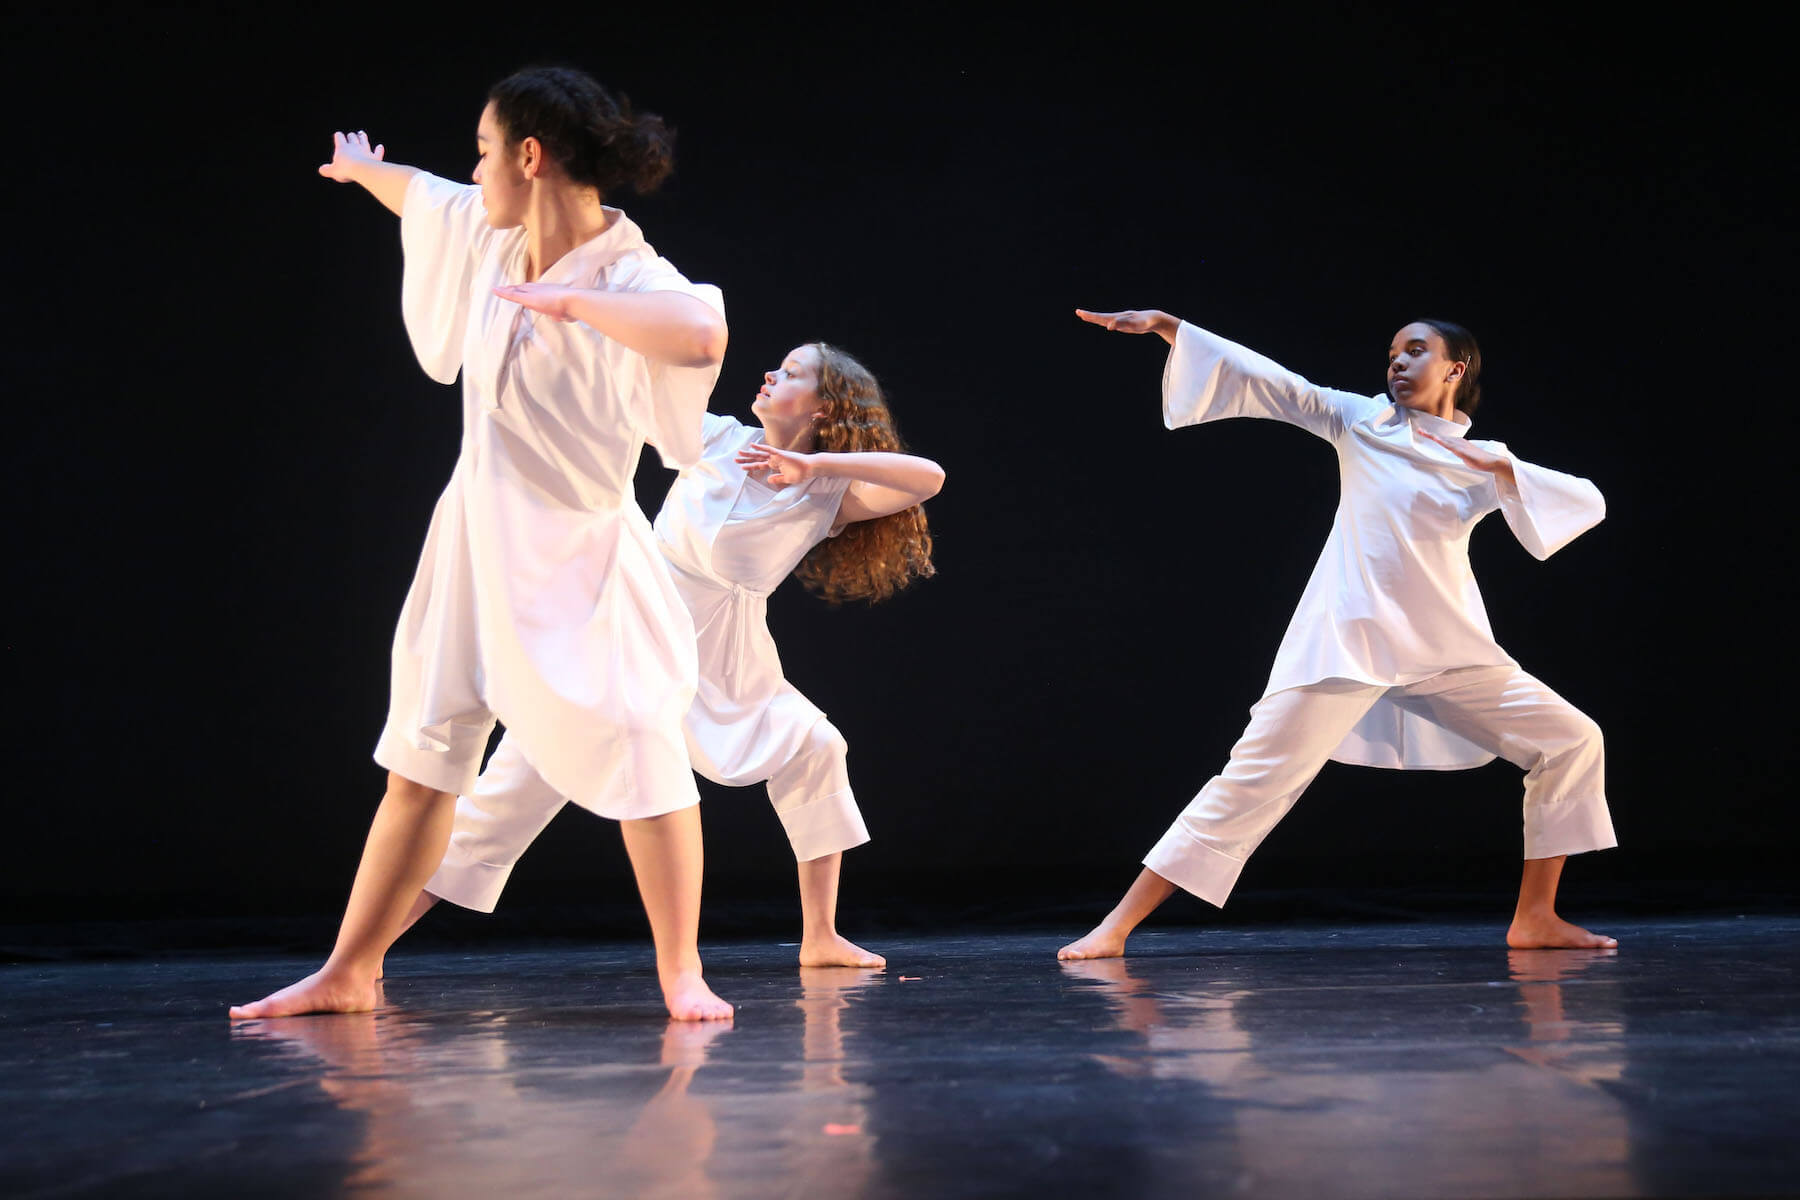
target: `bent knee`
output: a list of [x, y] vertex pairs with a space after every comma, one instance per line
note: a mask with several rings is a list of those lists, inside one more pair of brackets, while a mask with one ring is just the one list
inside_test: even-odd
[[1559, 717], [1552, 731], [1539, 743], [1536, 757], [1538, 764], [1579, 759], [1601, 758], [1604, 754], [1604, 736], [1597, 722], [1580, 711], [1571, 707]]
[[1571, 743], [1593, 753], [1604, 753], [1604, 738], [1601, 728], [1594, 720], [1578, 710], [1571, 710], [1568, 737]]
[[847, 741], [836, 727], [828, 720], [821, 719], [809, 731], [806, 746], [806, 754], [842, 759], [846, 757], [849, 749]]

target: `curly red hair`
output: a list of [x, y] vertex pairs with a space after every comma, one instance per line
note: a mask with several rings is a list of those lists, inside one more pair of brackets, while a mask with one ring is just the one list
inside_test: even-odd
[[[931, 559], [932, 539], [922, 506], [918, 505], [872, 520], [850, 523], [837, 535], [816, 545], [794, 570], [805, 587], [833, 604], [851, 600], [882, 601], [915, 580], [936, 574]], [[834, 453], [869, 451], [903, 452], [905, 448], [876, 377], [851, 355], [825, 342], [810, 343], [819, 356], [817, 393], [826, 410], [815, 422], [815, 450]]]

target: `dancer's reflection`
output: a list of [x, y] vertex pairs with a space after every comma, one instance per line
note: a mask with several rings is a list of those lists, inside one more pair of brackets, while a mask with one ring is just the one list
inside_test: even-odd
[[717, 1193], [710, 1164], [717, 1132], [709, 1098], [688, 1091], [713, 1042], [731, 1032], [730, 1024], [671, 1021], [655, 1044], [654, 1065], [643, 1041], [623, 1043], [616, 1030], [600, 1045], [572, 1046], [579, 1033], [544, 1021], [544, 1014], [494, 1015], [474, 1029], [461, 1017], [448, 1029], [424, 1018], [390, 1010], [319, 1018], [249, 1022], [233, 1028], [238, 1039], [271, 1041], [321, 1061], [320, 1091], [364, 1120], [363, 1143], [350, 1162], [345, 1188], [372, 1188], [394, 1195], [498, 1195], [523, 1193], [705, 1197]]
[[715, 1043], [734, 1029], [723, 1023], [670, 1022], [653, 1047], [618, 1029], [595, 1033], [595, 1044], [581, 1045], [581, 1033], [533, 1011], [440, 1020], [395, 1009], [320, 1018], [247, 1022], [233, 1028], [238, 1039], [270, 1041], [319, 1061], [318, 1087], [340, 1107], [362, 1118], [362, 1142], [349, 1163], [345, 1188], [373, 1188], [402, 1195], [501, 1194], [540, 1190], [555, 1194], [706, 1197], [717, 1193], [721, 1176], [742, 1187], [763, 1180], [793, 1193], [859, 1194], [875, 1181], [877, 1141], [870, 1129], [870, 1088], [849, 1078], [846, 1019], [861, 991], [881, 984], [881, 971], [849, 968], [802, 969], [800, 975], [798, 1046], [778, 1055], [763, 1074], [744, 1076], [744, 1063], [728, 1087], [693, 1086]]
[[1143, 1036], [1148, 1053], [1141, 1056], [1095, 1056], [1120, 1074], [1194, 1079], [1209, 1084], [1222, 1084], [1246, 1069], [1253, 1069], [1249, 1034], [1234, 1020], [1235, 1003], [1245, 993], [1229, 985], [1189, 994], [1159, 991], [1134, 972], [1127, 959], [1062, 960], [1063, 976], [1097, 984], [1115, 1017], [1116, 1028]]
[[717, 1138], [717, 1126], [707, 1098], [688, 1094], [696, 1072], [705, 1063], [708, 1045], [728, 1027], [716, 1024], [671, 1022], [662, 1039], [661, 1064], [670, 1068], [669, 1077], [628, 1130], [614, 1177], [618, 1194], [639, 1197], [709, 1197], [718, 1194], [718, 1186], [708, 1170]]
[[803, 1015], [799, 1095], [788, 1129], [785, 1174], [794, 1186], [792, 1194], [805, 1195], [821, 1189], [830, 1194], [860, 1195], [874, 1175], [876, 1141], [869, 1128], [869, 1086], [850, 1082], [845, 1073], [847, 1040], [842, 1021], [859, 993], [882, 981], [881, 971], [850, 968], [804, 968], [800, 971], [801, 995], [794, 1003]]
[[[1509, 950], [1508, 965], [1510, 979], [1517, 985], [1528, 1035], [1527, 1045], [1506, 1047], [1509, 1052], [1524, 1061], [1555, 1069], [1589, 1084], [1618, 1080], [1624, 1071], [1622, 1044], [1624, 1030], [1616, 1002], [1596, 1012], [1596, 1019], [1571, 1019], [1566, 1012], [1563, 983], [1618, 955], [1614, 949], [1588, 950]], [[1607, 989], [1595, 994], [1591, 989], [1585, 994], [1611, 1000]]]
[[[1228, 977], [1195, 986], [1190, 975], [1151, 960], [1106, 959], [1063, 963], [1064, 979], [1097, 987], [1111, 1010], [1115, 1029], [1138, 1036], [1141, 1048], [1093, 1056], [1120, 1076], [1145, 1080], [1191, 1079], [1208, 1084], [1208, 1103], [1192, 1151], [1197, 1168], [1225, 1154], [1237, 1158], [1241, 1186], [1295, 1194], [1369, 1195], [1516, 1192], [1528, 1194], [1615, 1194], [1632, 1189], [1624, 1106], [1600, 1084], [1618, 1079], [1626, 1067], [1619, 1000], [1614, 985], [1586, 979], [1570, 996], [1565, 985], [1616, 951], [1510, 951], [1508, 980], [1484, 988], [1389, 989], [1379, 1005], [1338, 975], [1315, 977], [1288, 964], [1233, 962]], [[1525, 1043], [1512, 1019], [1514, 999], [1524, 1018]], [[1421, 1018], [1415, 1034], [1404, 1029], [1409, 1008]]]

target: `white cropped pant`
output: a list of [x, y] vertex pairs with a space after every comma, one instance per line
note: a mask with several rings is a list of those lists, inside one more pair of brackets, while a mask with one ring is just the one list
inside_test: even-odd
[[[481, 773], [474, 790], [458, 797], [454, 825], [445, 859], [423, 889], [437, 897], [477, 911], [492, 913], [516, 863], [566, 801], [537, 774], [509, 738], [503, 738]], [[837, 729], [821, 716], [809, 729], [797, 752], [768, 776], [768, 793], [799, 861], [809, 861], [865, 842], [870, 839], [847, 780], [847, 744]], [[736, 785], [738, 780], [713, 780]]]
[[1512, 665], [1452, 670], [1413, 684], [1390, 688], [1337, 679], [1274, 693], [1259, 701], [1223, 772], [1208, 782], [1143, 861], [1152, 871], [1218, 907], [1224, 904], [1249, 856], [1293, 805], [1337, 747], [1382, 696], [1526, 770], [1524, 794], [1524, 858], [1539, 859], [1617, 846], [1604, 794], [1602, 733], [1594, 722], [1533, 677]]

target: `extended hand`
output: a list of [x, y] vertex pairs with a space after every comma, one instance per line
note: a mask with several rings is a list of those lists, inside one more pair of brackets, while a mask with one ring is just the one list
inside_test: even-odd
[[385, 146], [376, 144], [372, 149], [367, 133], [362, 130], [351, 133], [337, 132], [333, 134], [334, 151], [332, 160], [318, 168], [322, 176], [341, 182], [354, 182], [355, 170], [363, 164], [380, 162], [384, 160]]
[[817, 470], [814, 460], [814, 455], [778, 449], [763, 443], [750, 443], [737, 452], [736, 462], [751, 473], [769, 472], [765, 481], [773, 486], [783, 487], [802, 482], [814, 476]]
[[1099, 325], [1111, 331], [1139, 334], [1146, 333], [1156, 333], [1172, 345], [1180, 323], [1179, 319], [1159, 310], [1127, 310], [1105, 313], [1076, 309], [1075, 314], [1085, 322]]
[[1504, 456], [1495, 454], [1459, 438], [1444, 439], [1424, 430], [1418, 430], [1423, 436], [1449, 450], [1469, 466], [1498, 476], [1510, 482], [1514, 482], [1514, 474], [1510, 460]]
[[562, 321], [571, 321], [576, 318], [569, 312], [569, 302], [576, 289], [561, 286], [539, 283], [510, 284], [493, 287], [494, 294], [524, 307], [556, 318]]

